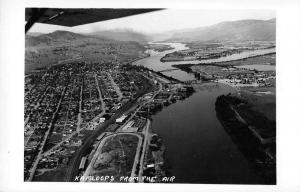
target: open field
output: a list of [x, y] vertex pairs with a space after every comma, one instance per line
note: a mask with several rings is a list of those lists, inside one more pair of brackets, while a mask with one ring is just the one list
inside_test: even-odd
[[120, 180], [119, 177], [122, 176], [130, 176], [132, 169], [133, 163], [135, 158], [137, 146], [140, 138], [135, 135], [127, 134], [119, 134], [117, 135], [109, 136], [101, 142], [99, 147], [96, 152], [97, 156], [94, 157], [89, 166], [85, 175], [90, 176], [113, 176], [116, 180]]
[[269, 54], [258, 56], [252, 57], [238, 60], [223, 62], [216, 63], [217, 65], [224, 66], [231, 66], [248, 65], [266, 64], [269, 65], [276, 65], [276, 53], [271, 53], [273, 54]]
[[251, 104], [253, 109], [254, 110], [259, 111], [259, 112], [264, 114], [268, 119], [276, 121], [276, 103], [275, 88], [273, 87], [266, 88], [264, 87], [255, 87], [257, 88], [252, 88], [242, 89], [241, 93], [241, 97]]

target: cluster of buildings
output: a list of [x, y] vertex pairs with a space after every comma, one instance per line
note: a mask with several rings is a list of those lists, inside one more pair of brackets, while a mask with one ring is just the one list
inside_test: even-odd
[[33, 166], [33, 162], [37, 159], [40, 152], [44, 149], [44, 145], [54, 122], [62, 101], [66, 88], [64, 84], [70, 80], [65, 76], [61, 75], [61, 73], [54, 69], [51, 69], [46, 72], [42, 73], [33, 74], [26, 77], [25, 94], [25, 99], [24, 101], [25, 105], [24, 140], [25, 149], [24, 154], [24, 165], [25, 177], [28, 176], [30, 168]]
[[216, 78], [219, 79], [216, 81], [229, 84], [233, 86], [240, 87], [245, 87], [249, 86], [258, 87], [273, 87], [275, 86], [276, 78], [276, 72], [274, 71], [256, 71], [258, 72], [242, 73], [231, 74], [224, 76]]
[[[214, 65], [198, 65], [193, 67], [192, 68], [193, 72], [196, 78], [200, 80], [215, 80], [215, 81], [224, 83], [229, 84], [233, 86], [241, 86], [248, 87], [246, 86], [265, 87], [272, 87], [275, 85], [276, 77], [276, 72], [272, 70], [264, 71], [260, 71], [253, 69], [242, 68], [241, 66], [225, 66], [225, 67]], [[270, 67], [270, 64], [265, 66]]]

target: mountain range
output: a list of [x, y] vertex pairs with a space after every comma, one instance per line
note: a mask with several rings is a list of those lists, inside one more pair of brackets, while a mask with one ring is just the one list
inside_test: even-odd
[[228, 21], [219, 23], [214, 25], [196, 28], [180, 30], [170, 31], [166, 33], [157, 34], [152, 38], [157, 41], [246, 41], [250, 40], [255, 41], [272, 41], [276, 40], [276, 19], [272, 19], [268, 20], [250, 20]]
[[116, 40], [119, 41], [134, 41], [142, 43], [146, 43], [152, 40], [150, 36], [148, 36], [145, 34], [137, 32], [132, 30], [127, 29], [123, 30], [118, 29], [114, 30], [99, 31], [91, 33], [85, 34], [86, 35], [103, 38]]
[[268, 20], [250, 20], [228, 21], [219, 23], [214, 25], [196, 28], [169, 31], [167, 32], [155, 34], [145, 34], [131, 30], [111, 30], [101, 31], [85, 34], [81, 34], [64, 31], [57, 31], [47, 34], [29, 33], [26, 37], [26, 46], [32, 46], [40, 44], [50, 45], [56, 42], [62, 42], [87, 41], [103, 41], [111, 39], [118, 41], [134, 41], [143, 44], [150, 41], [167, 41], [171, 42], [178, 41], [249, 41], [272, 41], [276, 40], [276, 19], [272, 19]]

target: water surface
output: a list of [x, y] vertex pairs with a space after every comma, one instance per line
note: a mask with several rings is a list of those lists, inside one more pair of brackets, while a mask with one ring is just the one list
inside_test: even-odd
[[153, 117], [153, 122], [152, 126], [155, 132], [159, 134], [163, 139], [163, 141], [167, 148], [165, 156], [169, 168], [170, 174], [176, 176], [176, 182], [183, 183], [228, 183], [251, 184], [260, 182], [258, 177], [251, 166], [228, 135], [216, 117], [215, 106], [216, 97], [222, 94], [236, 91], [227, 85], [209, 83], [211, 84], [205, 84], [197, 90], [197, 92], [189, 98], [183, 101], [180, 101], [164, 109]]

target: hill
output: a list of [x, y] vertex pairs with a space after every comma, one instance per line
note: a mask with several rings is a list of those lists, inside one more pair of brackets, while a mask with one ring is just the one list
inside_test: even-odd
[[99, 31], [88, 34], [88, 35], [97, 37], [111, 39], [121, 41], [133, 41], [141, 43], [145, 43], [149, 41], [150, 41], [149, 37], [141, 33], [136, 32], [131, 30], [111, 30], [107, 31]]
[[[177, 31], [168, 32], [169, 34], [165, 40], [166, 41], [248, 41], [246, 40], [255, 41], [274, 41], [276, 38], [276, 19], [272, 19], [268, 20], [247, 20], [231, 21], [223, 22], [213, 25], [209, 26], [183, 30]], [[163, 37], [163, 33], [159, 36]]]
[[96, 36], [84, 35], [66, 31], [56, 31], [54, 32], [37, 36], [26, 35], [25, 40], [25, 69], [26, 73], [40, 67], [45, 67], [54, 64], [59, 64], [74, 61], [81, 61], [96, 62], [100, 63], [105, 62], [117, 62], [124, 63], [135, 59], [144, 56], [144, 46], [136, 42], [120, 41], [102, 38]]
[[38, 36], [43, 34], [44, 33], [36, 32], [28, 32], [27, 35], [32, 36]]
[[68, 43], [85, 39], [89, 38], [80, 34], [75, 33], [66, 31], [55, 31], [51, 33], [38, 35], [39, 36], [26, 35], [25, 39], [25, 43], [26, 47], [39, 46], [48, 46], [52, 45]]

